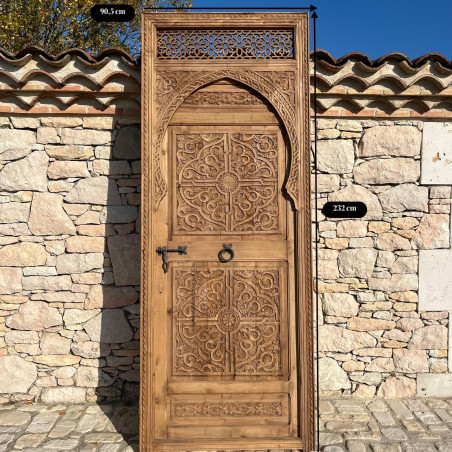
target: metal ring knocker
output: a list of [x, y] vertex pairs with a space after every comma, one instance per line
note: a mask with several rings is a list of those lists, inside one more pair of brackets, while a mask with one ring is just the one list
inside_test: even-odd
[[[232, 244], [223, 244], [222, 243], [223, 249], [219, 251], [218, 256], [220, 262], [225, 263], [229, 262], [230, 261], [234, 258], [234, 252], [232, 249]], [[227, 253], [229, 254], [229, 257], [225, 257], [224, 254]]]

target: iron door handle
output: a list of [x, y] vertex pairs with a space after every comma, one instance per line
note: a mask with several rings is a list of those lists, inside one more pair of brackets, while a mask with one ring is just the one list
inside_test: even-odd
[[176, 249], [169, 249], [165, 246], [161, 247], [158, 247], [156, 250], [157, 254], [162, 255], [162, 266], [164, 273], [168, 273], [168, 258], [167, 253], [172, 252], [176, 252], [181, 255], [186, 255], [187, 253], [187, 246], [180, 246]]
[[[234, 252], [232, 249], [232, 244], [222, 244], [223, 248], [223, 249], [219, 251], [218, 256], [220, 262], [225, 263], [229, 262], [230, 261], [234, 258]], [[229, 254], [228, 258], [224, 256], [225, 253]]]

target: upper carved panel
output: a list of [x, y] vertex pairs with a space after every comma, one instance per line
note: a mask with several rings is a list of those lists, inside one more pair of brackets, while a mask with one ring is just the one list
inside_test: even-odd
[[278, 139], [276, 133], [216, 133], [212, 134], [190, 133], [176, 134], [176, 223], [175, 233], [220, 232], [241, 233], [246, 232], [276, 232], [280, 230], [279, 212], [280, 202], [278, 176]]
[[177, 30], [158, 30], [157, 35], [157, 58], [164, 60], [176, 60], [223, 59], [294, 59], [294, 36], [292, 30], [197, 30], [179, 29]]

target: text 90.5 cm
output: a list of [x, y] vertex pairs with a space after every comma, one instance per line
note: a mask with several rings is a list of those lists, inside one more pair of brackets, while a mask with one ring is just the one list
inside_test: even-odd
[[111, 7], [113, 8], [102, 8], [100, 9], [100, 13], [103, 15], [125, 15], [126, 13], [126, 11], [122, 9], [118, 9]]

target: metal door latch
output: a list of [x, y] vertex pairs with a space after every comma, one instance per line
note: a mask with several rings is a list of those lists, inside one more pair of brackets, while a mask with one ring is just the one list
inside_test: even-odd
[[[230, 261], [234, 258], [234, 252], [232, 249], [232, 244], [222, 244], [223, 249], [219, 251], [218, 256], [220, 262], [225, 263], [229, 262]], [[229, 255], [225, 258], [225, 253]]]
[[157, 254], [162, 255], [162, 262], [163, 260], [162, 267], [165, 273], [169, 272], [168, 271], [168, 258], [167, 253], [172, 252], [176, 252], [181, 255], [186, 255], [187, 253], [187, 246], [180, 246], [176, 249], [169, 249], [165, 246], [163, 247], [158, 247], [156, 250]]

